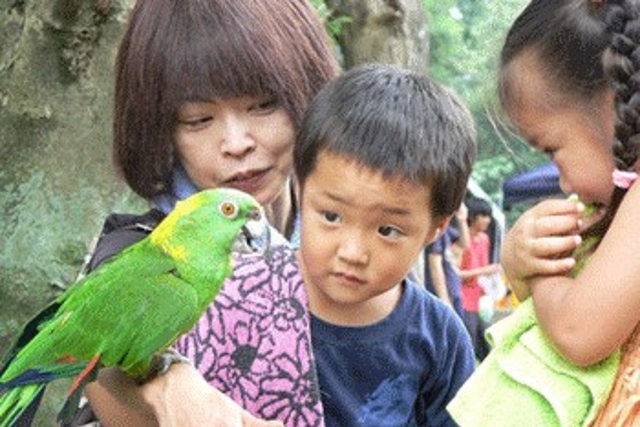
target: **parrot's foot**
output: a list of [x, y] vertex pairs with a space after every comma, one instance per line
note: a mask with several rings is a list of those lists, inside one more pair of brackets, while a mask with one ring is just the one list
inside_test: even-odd
[[175, 349], [167, 349], [166, 351], [153, 357], [149, 372], [149, 373], [138, 381], [142, 384], [147, 382], [158, 376], [164, 375], [174, 363], [184, 363], [192, 365], [191, 360], [177, 352]]

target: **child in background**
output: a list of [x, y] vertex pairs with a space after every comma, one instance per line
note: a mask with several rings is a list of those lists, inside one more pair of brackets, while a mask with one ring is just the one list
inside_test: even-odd
[[500, 271], [500, 264], [490, 263], [491, 244], [489, 236], [486, 232], [491, 222], [491, 206], [487, 201], [477, 198], [471, 198], [467, 201], [468, 217], [468, 224], [470, 239], [468, 247], [463, 251], [460, 269], [460, 275], [463, 281], [462, 292], [462, 297], [464, 313], [464, 321], [473, 343], [476, 357], [480, 362], [486, 357], [490, 349], [485, 337], [487, 321], [480, 317], [480, 299], [485, 294], [479, 279], [483, 276], [491, 275]]
[[[560, 170], [560, 185], [564, 192], [577, 194], [581, 202], [568, 199], [542, 202], [521, 216], [505, 239], [501, 257], [505, 272], [521, 300], [531, 296], [539, 323], [557, 351], [577, 367], [588, 366], [583, 372], [603, 366], [622, 349], [619, 368], [612, 371], [612, 391], [608, 387], [590, 403], [594, 411], [579, 425], [604, 426], [636, 426], [640, 417], [640, 384], [638, 380], [640, 353], [640, 240], [637, 235], [640, 200], [640, 186], [637, 182], [640, 131], [638, 78], [640, 68], [637, 53], [640, 42], [640, 5], [639, 1], [533, 0], [515, 21], [507, 36], [501, 55], [500, 96], [502, 104], [513, 124], [530, 145], [550, 156]], [[567, 274], [578, 264], [571, 253], [582, 241], [602, 238], [586, 264], [572, 275]], [[595, 207], [598, 213], [588, 217], [584, 216], [585, 204]]]
[[425, 269], [424, 280], [426, 289], [441, 299], [446, 304], [453, 308], [460, 318], [464, 320], [464, 312], [462, 304], [462, 279], [460, 275], [460, 262], [454, 251], [458, 248], [462, 252], [468, 247], [469, 235], [467, 220], [467, 208], [463, 203], [454, 216], [455, 223], [450, 224], [442, 235], [426, 247], [424, 252], [425, 262]]

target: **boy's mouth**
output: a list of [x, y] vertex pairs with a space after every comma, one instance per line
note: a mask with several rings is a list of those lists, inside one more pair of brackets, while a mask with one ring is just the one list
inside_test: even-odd
[[348, 283], [354, 285], [360, 285], [365, 283], [366, 282], [355, 275], [349, 273], [341, 272], [337, 272], [333, 275], [340, 280]]

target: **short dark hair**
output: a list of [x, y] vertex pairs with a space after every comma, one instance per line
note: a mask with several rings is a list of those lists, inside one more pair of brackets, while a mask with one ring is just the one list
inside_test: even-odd
[[481, 198], [475, 197], [471, 197], [467, 199], [466, 204], [468, 211], [468, 217], [469, 221], [473, 221], [479, 216], [492, 216], [492, 208], [490, 203], [486, 200]]
[[172, 181], [174, 138], [179, 106], [188, 101], [208, 101], [215, 97], [228, 98], [239, 96], [273, 95], [289, 114], [297, 131], [308, 103], [318, 90], [337, 74], [339, 70], [329, 39], [313, 6], [306, 0], [138, 0], [131, 14], [129, 23], [117, 54], [114, 125], [114, 162], [131, 188], [142, 197], [149, 199], [170, 188]]
[[314, 171], [318, 155], [324, 151], [352, 158], [363, 166], [379, 171], [388, 176], [401, 176], [411, 181], [427, 184], [432, 191], [431, 206], [436, 217], [446, 217], [455, 212], [460, 206], [476, 155], [476, 135], [472, 117], [466, 107], [449, 91], [422, 75], [390, 65], [366, 64], [351, 69], [325, 87], [310, 105], [294, 148], [294, 169], [304, 197], [304, 184], [307, 177]]

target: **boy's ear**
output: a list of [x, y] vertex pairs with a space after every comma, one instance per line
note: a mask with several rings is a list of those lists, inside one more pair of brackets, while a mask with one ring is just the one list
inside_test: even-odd
[[428, 245], [434, 241], [442, 235], [448, 226], [453, 216], [454, 215], [450, 215], [442, 219], [435, 221], [428, 233], [425, 237], [424, 246]]

